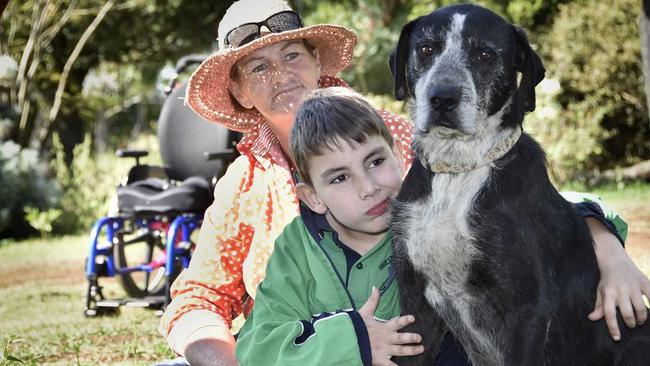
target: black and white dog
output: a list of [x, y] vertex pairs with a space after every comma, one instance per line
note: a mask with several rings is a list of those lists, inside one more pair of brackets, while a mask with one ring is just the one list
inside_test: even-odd
[[592, 322], [586, 316], [594, 307], [599, 276], [592, 239], [585, 223], [559, 194], [548, 179], [544, 150], [528, 135], [520, 131], [525, 112], [535, 109], [535, 86], [543, 79], [545, 70], [539, 57], [531, 48], [524, 32], [487, 9], [471, 5], [456, 5], [442, 8], [403, 27], [397, 48], [391, 59], [396, 98], [411, 100], [416, 158], [393, 208], [394, 260], [402, 296], [402, 313], [416, 315], [416, 323], [407, 330], [422, 334], [426, 350], [425, 355], [398, 359], [399, 364], [433, 365], [438, 345], [446, 331], [451, 331], [464, 347], [475, 366], [500, 365], [650, 365], [650, 327], [622, 328], [622, 340], [616, 343], [611, 340], [604, 322]]

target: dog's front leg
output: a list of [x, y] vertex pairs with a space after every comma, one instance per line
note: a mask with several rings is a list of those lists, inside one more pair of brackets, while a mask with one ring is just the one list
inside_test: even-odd
[[393, 361], [399, 365], [434, 365], [440, 344], [447, 330], [442, 320], [438, 314], [429, 304], [426, 300], [424, 295], [426, 282], [423, 276], [415, 271], [403, 252], [397, 249], [394, 254], [394, 260], [401, 297], [401, 312], [404, 316], [410, 314], [415, 316], [415, 322], [401, 330], [404, 332], [419, 333], [422, 337], [422, 343], [425, 349], [423, 354], [416, 356], [393, 357]]
[[507, 337], [506, 349], [504, 353], [505, 357], [505, 365], [514, 365], [541, 366], [546, 364], [544, 353], [548, 351], [548, 344], [552, 318], [537, 310], [531, 305], [529, 309], [521, 309], [514, 311], [506, 321], [506, 326], [505, 326]]

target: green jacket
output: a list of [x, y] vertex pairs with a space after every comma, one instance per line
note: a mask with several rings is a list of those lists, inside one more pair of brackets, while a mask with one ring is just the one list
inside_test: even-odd
[[275, 243], [275, 247], [267, 266], [267, 275], [258, 288], [253, 310], [238, 336], [236, 351], [239, 362], [243, 365], [370, 365], [371, 359], [369, 342], [366, 327], [357, 311], [368, 299], [372, 286], [378, 288], [382, 294], [375, 314], [375, 318], [387, 320], [399, 315], [400, 311], [397, 284], [390, 269], [390, 261], [392, 253], [390, 234], [386, 234], [379, 243], [364, 255], [350, 264], [335, 232], [316, 228], [299, 217], [287, 226]]

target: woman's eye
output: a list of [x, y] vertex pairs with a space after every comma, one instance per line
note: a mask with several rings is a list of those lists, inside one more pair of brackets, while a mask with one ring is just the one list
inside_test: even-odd
[[299, 53], [297, 52], [291, 52], [285, 56], [285, 59], [290, 61], [296, 59], [299, 55]]
[[429, 46], [430, 45], [425, 45], [420, 48], [420, 53], [425, 56], [429, 56], [433, 55], [433, 47]]
[[251, 70], [251, 73], [258, 73], [263, 71], [267, 69], [267, 65], [265, 64], [261, 64], [255, 67]]

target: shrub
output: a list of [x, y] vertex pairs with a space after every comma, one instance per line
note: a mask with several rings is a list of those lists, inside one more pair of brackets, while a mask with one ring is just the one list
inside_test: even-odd
[[14, 237], [21, 238], [34, 233], [34, 229], [30, 227], [25, 216], [25, 208], [30, 207], [40, 210], [46, 210], [56, 205], [59, 194], [53, 182], [46, 177], [46, 166], [38, 160], [37, 151], [30, 149], [21, 149], [19, 145], [10, 140], [0, 143], [0, 238]]
[[[118, 159], [112, 152], [95, 155], [92, 150], [91, 138], [87, 135], [82, 143], [75, 147], [71, 164], [66, 164], [63, 148], [57, 138], [54, 139], [56, 154], [52, 167], [56, 174], [57, 181], [62, 193], [59, 203], [55, 209], [59, 209], [61, 213], [54, 221], [53, 228], [56, 233], [72, 233], [89, 231], [96, 220], [112, 212], [116, 203], [116, 187], [127, 174], [129, 169], [135, 162], [131, 159]], [[159, 161], [156, 137], [147, 135], [138, 140], [129, 148], [149, 150], [151, 157], [145, 161], [151, 164]], [[47, 213], [51, 216], [58, 216], [54, 213]]]
[[408, 116], [406, 103], [399, 101], [395, 100], [392, 96], [379, 94], [372, 94], [368, 93], [365, 96], [371, 103], [374, 107], [388, 111], [401, 116], [409, 120]]
[[560, 90], [551, 97], [542, 95], [537, 106], [544, 112], [535, 114], [528, 123], [528, 129], [534, 133], [546, 147], [553, 177], [559, 183], [578, 178], [586, 173], [633, 163], [650, 158], [650, 129], [644, 91], [637, 17], [640, 12], [640, 2], [633, 0], [622, 0], [614, 2], [597, 2], [577, 1], [561, 5], [548, 34], [540, 37], [539, 50], [547, 68], [547, 76], [560, 82]]

